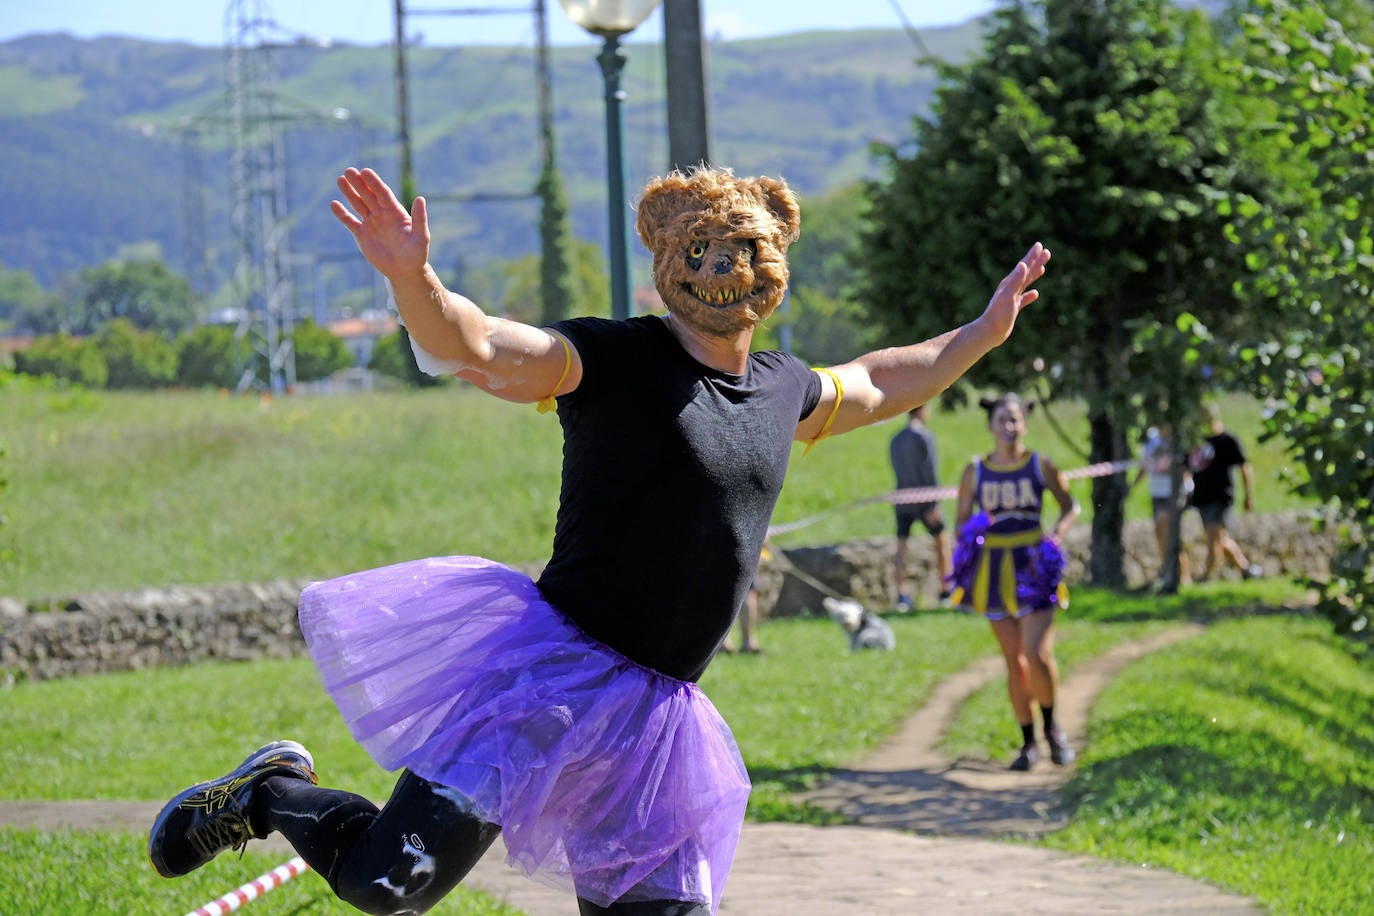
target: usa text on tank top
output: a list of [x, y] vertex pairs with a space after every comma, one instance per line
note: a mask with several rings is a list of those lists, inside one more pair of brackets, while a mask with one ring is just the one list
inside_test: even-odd
[[1021, 461], [1011, 465], [997, 465], [976, 457], [975, 500], [979, 508], [992, 519], [991, 532], [1011, 534], [1039, 528], [1042, 506], [1042, 496], [1045, 488], [1038, 453], [1030, 453]]

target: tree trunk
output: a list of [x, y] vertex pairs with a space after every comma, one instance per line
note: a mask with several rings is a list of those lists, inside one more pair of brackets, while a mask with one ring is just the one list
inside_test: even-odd
[[[1091, 550], [1088, 566], [1088, 579], [1095, 587], [1120, 588], [1125, 586], [1124, 555], [1122, 543], [1125, 501], [1127, 491], [1125, 474], [1113, 474], [1092, 479], [1092, 500], [1093, 506]], [[1090, 416], [1091, 463], [1117, 460], [1126, 453], [1121, 435], [1105, 413], [1097, 411]]]

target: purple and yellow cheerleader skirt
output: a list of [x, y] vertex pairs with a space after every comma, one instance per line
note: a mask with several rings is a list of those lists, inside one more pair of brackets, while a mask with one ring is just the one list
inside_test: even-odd
[[956, 606], [994, 620], [1022, 617], [1032, 612], [1068, 608], [1069, 592], [1063, 578], [1065, 559], [1058, 545], [1046, 538], [1038, 527], [1022, 531], [1003, 533], [992, 531], [987, 515], [980, 513], [973, 516], [960, 532], [953, 552], [950, 601]]
[[735, 853], [750, 786], [733, 734], [700, 688], [641, 666], [588, 636], [545, 600], [528, 575], [479, 557], [446, 557], [407, 562], [309, 585], [301, 595], [300, 623], [312, 658], [355, 739], [388, 771], [403, 768], [468, 796], [484, 819], [501, 826], [509, 863], [531, 877], [606, 907], [616, 900], [674, 900], [707, 903], [715, 912]]

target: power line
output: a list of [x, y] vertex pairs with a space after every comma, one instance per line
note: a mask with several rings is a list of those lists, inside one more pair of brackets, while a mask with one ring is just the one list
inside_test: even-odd
[[934, 59], [922, 37], [906, 15], [899, 0], [889, 0], [890, 4], [901, 22], [903, 29], [920, 53], [922, 58], [927, 60]]

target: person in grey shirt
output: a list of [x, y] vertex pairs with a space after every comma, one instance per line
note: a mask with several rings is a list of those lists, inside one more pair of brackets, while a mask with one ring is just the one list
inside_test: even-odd
[[[913, 525], [919, 520], [931, 536], [935, 555], [935, 567], [940, 577], [939, 597], [942, 604], [948, 600], [950, 587], [948, 579], [952, 573], [951, 559], [943, 518], [937, 501], [895, 504], [896, 526], [896, 546], [894, 560], [894, 576], [897, 594], [897, 608], [909, 611], [913, 606], [910, 584], [905, 576], [909, 536]], [[936, 444], [934, 434], [924, 423], [928, 406], [921, 405], [908, 412], [908, 422], [890, 441], [889, 454], [898, 489], [934, 487], [938, 485]]]

